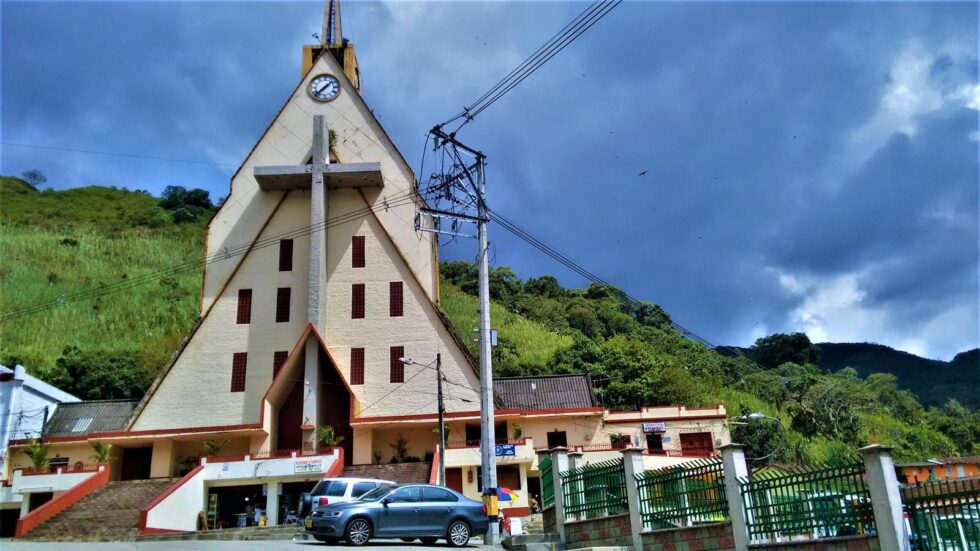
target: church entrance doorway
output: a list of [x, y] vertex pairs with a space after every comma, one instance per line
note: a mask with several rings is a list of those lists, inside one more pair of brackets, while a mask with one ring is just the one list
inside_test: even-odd
[[120, 480], [142, 480], [150, 478], [150, 471], [152, 456], [152, 447], [143, 447], [139, 448], [123, 448], [120, 473]]

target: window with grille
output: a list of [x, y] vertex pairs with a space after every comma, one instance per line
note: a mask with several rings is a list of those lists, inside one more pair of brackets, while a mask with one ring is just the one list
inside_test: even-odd
[[231, 378], [231, 392], [244, 392], [245, 388], [247, 360], [247, 353], [243, 352], [238, 353], [234, 353]]
[[403, 316], [403, 282], [390, 282], [390, 287], [389, 291], [390, 299], [390, 303], [389, 308], [391, 317], [398, 317]]
[[251, 315], [252, 289], [239, 289], [238, 296], [237, 313], [236, 320], [238, 324], [249, 324]]
[[280, 288], [277, 290], [276, 313], [276, 322], [289, 322], [290, 316], [291, 288]]
[[275, 378], [278, 374], [288, 357], [288, 351], [274, 351], [273, 370], [273, 377]]
[[279, 271], [292, 271], [293, 257], [293, 239], [280, 239], [279, 258]]
[[400, 383], [404, 382], [404, 365], [400, 360], [400, 358], [404, 357], [404, 346], [394, 346], [390, 348], [390, 383]]
[[352, 236], [352, 268], [361, 268], [365, 267], [365, 236]]
[[361, 319], [365, 317], [365, 284], [353, 284], [351, 298], [352, 296], [351, 317], [353, 319]]
[[353, 385], [359, 385], [364, 384], [364, 365], [365, 361], [364, 348], [351, 348], [350, 375], [350, 383]]

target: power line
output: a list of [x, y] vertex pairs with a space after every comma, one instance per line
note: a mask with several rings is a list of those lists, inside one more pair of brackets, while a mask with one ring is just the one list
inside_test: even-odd
[[239, 165], [208, 162], [206, 161], [182, 159], [135, 154], [105, 151], [80, 149], [37, 144], [30, 144], [10, 142], [0, 142], [2, 145], [25, 148], [50, 150], [102, 155], [124, 157], [191, 164], [196, 164], [220, 167], [226, 167], [235, 168]]
[[463, 119], [453, 132], [460, 129], [522, 82], [618, 6], [623, 0], [596, 0], [557, 33], [550, 38], [531, 55], [476, 100], [467, 106], [459, 113], [440, 125], [444, 126]]

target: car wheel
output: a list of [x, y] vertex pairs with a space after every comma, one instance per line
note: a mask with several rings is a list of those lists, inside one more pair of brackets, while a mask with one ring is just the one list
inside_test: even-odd
[[420, 538], [421, 542], [425, 545], [434, 545], [436, 542], [438, 538], [430, 537], [422, 537], [424, 538]]
[[371, 526], [369, 522], [362, 518], [357, 518], [348, 523], [345, 532], [346, 539], [348, 544], [354, 546], [362, 546], [368, 542], [371, 536]]
[[407, 537], [403, 538], [400, 538], [401, 541], [408, 543], [412, 542], [416, 539], [415, 538]]
[[453, 547], [460, 547], [466, 545], [470, 538], [470, 527], [466, 522], [459, 520], [450, 523], [447, 535], [447, 543]]

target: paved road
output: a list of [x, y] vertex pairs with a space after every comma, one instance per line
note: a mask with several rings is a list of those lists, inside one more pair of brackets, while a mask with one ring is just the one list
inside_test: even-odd
[[[302, 551], [311, 551], [319, 549], [354, 549], [345, 545], [329, 546], [313, 541], [183, 541], [163, 542], [121, 542], [117, 543], [95, 542], [28, 542], [24, 543], [7, 540], [0, 540], [0, 550], [5, 551], [144, 551], [159, 551], [175, 549], [191, 551], [208, 551], [212, 550], [229, 551], [244, 549], [250, 551], [277, 551], [281, 550]], [[389, 549], [396, 551], [427, 551], [452, 549], [441, 542], [434, 546], [420, 546], [402, 542], [398, 540], [380, 540], [371, 542], [363, 548], [368, 550]], [[473, 551], [487, 548], [471, 543], [466, 549]]]

